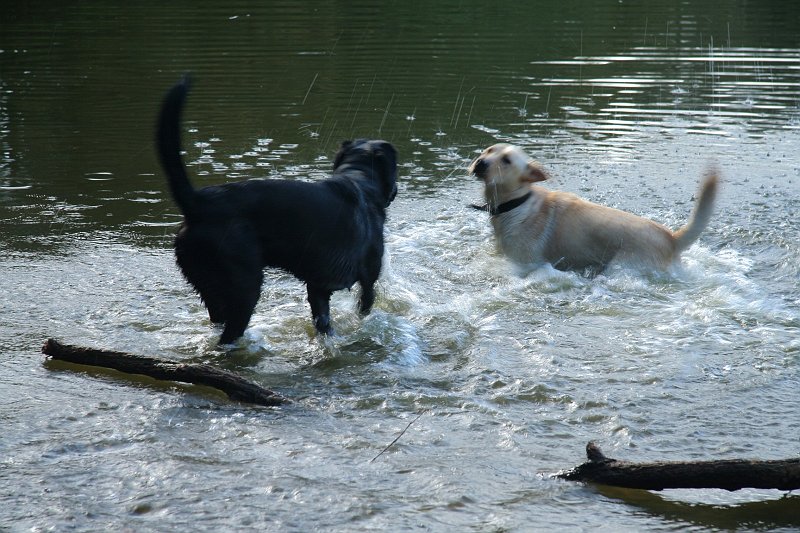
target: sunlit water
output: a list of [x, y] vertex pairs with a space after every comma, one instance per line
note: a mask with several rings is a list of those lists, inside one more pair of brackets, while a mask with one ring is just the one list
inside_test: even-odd
[[[0, 527], [12, 530], [477, 530], [648, 530], [800, 527], [800, 501], [773, 491], [627, 491], [556, 481], [549, 475], [582, 462], [585, 442], [595, 439], [609, 456], [636, 461], [797, 456], [800, 346], [800, 49], [778, 15], [740, 7], [733, 18], [713, 10], [658, 8], [644, 12], [594, 4], [539, 20], [532, 11], [504, 26], [478, 5], [477, 16], [452, 17], [445, 3], [422, 15], [394, 5], [381, 10], [302, 12], [283, 4], [271, 11], [250, 6], [156, 13], [145, 25], [137, 8], [116, 14], [121, 26], [111, 32], [95, 8], [17, 14], [0, 52], [0, 210], [2, 372], [0, 376]], [[175, 267], [170, 243], [178, 217], [152, 153], [152, 117], [163, 89], [185, 70], [196, 71], [196, 85], [185, 114], [186, 159], [198, 185], [255, 176], [324, 179], [339, 140], [358, 135], [387, 137], [401, 153], [401, 189], [387, 224], [387, 253], [375, 311], [359, 319], [355, 292], [336, 293], [332, 303], [336, 337], [315, 337], [303, 286], [286, 273], [270, 272], [250, 328], [235, 350], [220, 350], [205, 311]], [[488, 218], [467, 205], [480, 200], [480, 185], [466, 176], [466, 165], [482, 148], [498, 140], [519, 143], [551, 171], [555, 187], [677, 227], [686, 222], [703, 168], [714, 161], [723, 172], [722, 190], [711, 226], [672, 271], [660, 275], [614, 269], [594, 279], [546, 268], [522, 274], [495, 252]], [[287, 407], [268, 411], [232, 403], [208, 390], [43, 361], [38, 348], [46, 337], [187, 361], [211, 362], [259, 382], [295, 400]], [[281, 38], [259, 33], [267, 19]]]

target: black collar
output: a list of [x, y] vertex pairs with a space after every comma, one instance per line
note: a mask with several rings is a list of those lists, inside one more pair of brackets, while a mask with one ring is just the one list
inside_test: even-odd
[[481, 205], [471, 204], [469, 205], [474, 209], [487, 212], [492, 216], [494, 216], [508, 212], [523, 204], [533, 193], [529, 192], [520, 197], [501, 204], [495, 207], [492, 207], [488, 204]]

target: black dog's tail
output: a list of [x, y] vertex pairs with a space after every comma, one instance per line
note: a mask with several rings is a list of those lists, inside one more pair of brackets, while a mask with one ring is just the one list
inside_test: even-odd
[[194, 211], [195, 192], [190, 182], [181, 156], [180, 123], [182, 109], [190, 87], [190, 78], [186, 75], [180, 82], [170, 89], [163, 101], [157, 124], [157, 149], [161, 163], [167, 175], [172, 196], [178, 206], [186, 217], [191, 217]]

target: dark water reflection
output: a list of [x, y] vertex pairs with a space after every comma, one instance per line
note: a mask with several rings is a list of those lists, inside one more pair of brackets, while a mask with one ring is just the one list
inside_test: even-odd
[[[0, 529], [183, 529], [194, 516], [200, 529], [352, 530], [357, 529], [509, 530], [554, 529], [648, 530], [797, 527], [796, 499], [762, 491], [731, 495], [702, 491], [697, 499], [599, 491], [536, 476], [578, 463], [586, 440], [600, 438], [615, 456], [637, 460], [746, 457], [777, 458], [796, 454], [800, 309], [800, 33], [800, 4], [789, 2], [593, 1], [487, 2], [198, 2], [10, 2], [0, 20], [0, 304], [0, 343], [7, 350], [0, 366]], [[360, 322], [346, 293], [333, 302], [342, 337], [325, 343], [311, 336], [301, 286], [287, 276], [271, 275], [244, 347], [232, 355], [217, 350], [207, 316], [174, 267], [170, 245], [178, 218], [153, 152], [153, 121], [163, 92], [187, 71], [195, 82], [184, 116], [186, 159], [198, 186], [251, 177], [324, 178], [341, 139], [380, 136], [397, 145], [401, 159], [401, 191], [390, 212], [390, 255], [376, 312]], [[554, 271], [519, 279], [492, 253], [487, 222], [464, 207], [479, 194], [463, 170], [476, 151], [498, 140], [519, 143], [554, 171], [553, 185], [678, 226], [686, 218], [705, 161], [718, 160], [725, 175], [718, 213], [701, 242], [686, 254], [684, 271], [671, 278], [611, 277], [592, 281]], [[42, 367], [39, 343], [51, 334], [75, 342], [222, 364], [298, 399], [297, 407], [267, 414], [133, 380], [93, 378]], [[365, 467], [419, 412], [425, 412], [391, 452]]]
[[791, 3], [703, 5], [681, 2], [635, 5], [624, 2], [524, 3], [506, 11], [490, 4], [443, 2], [430, 5], [335, 3], [307, 7], [293, 2], [258, 4], [206, 2], [122, 5], [37, 3], [15, 3], [7, 8], [0, 45], [2, 168], [3, 231], [17, 236], [50, 234], [53, 223], [67, 231], [125, 228], [124, 234], [159, 234], [158, 224], [176, 219], [163, 197], [163, 181], [152, 152], [152, 118], [163, 91], [183, 72], [193, 71], [197, 82], [187, 110], [187, 147], [205, 183], [237, 177], [324, 172], [339, 141], [356, 136], [384, 137], [399, 145], [411, 186], [432, 187], [454, 174], [477, 147], [497, 138], [536, 143], [548, 150], [579, 137], [592, 141], [593, 150], [633, 157], [637, 142], [653, 128], [724, 136], [798, 127], [800, 72], [796, 31], [790, 30], [798, 12]]

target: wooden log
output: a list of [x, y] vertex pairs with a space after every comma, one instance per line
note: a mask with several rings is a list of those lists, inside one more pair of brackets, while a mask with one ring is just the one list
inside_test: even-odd
[[188, 383], [207, 386], [220, 390], [233, 400], [265, 406], [276, 406], [289, 402], [286, 398], [257, 384], [231, 373], [206, 364], [182, 363], [156, 358], [142, 356], [121, 352], [81, 347], [64, 344], [54, 339], [47, 339], [41, 351], [53, 359], [74, 363], [109, 368], [127, 373], [144, 375], [156, 379]]
[[775, 489], [788, 491], [800, 489], [800, 458], [781, 460], [744, 460], [740, 459], [680, 462], [633, 463], [605, 457], [598, 446], [590, 441], [586, 448], [588, 461], [568, 471], [559, 473], [555, 477], [568, 480], [588, 482], [619, 487], [660, 491], [664, 489], [685, 488], [716, 488], [733, 491], [745, 488]]

